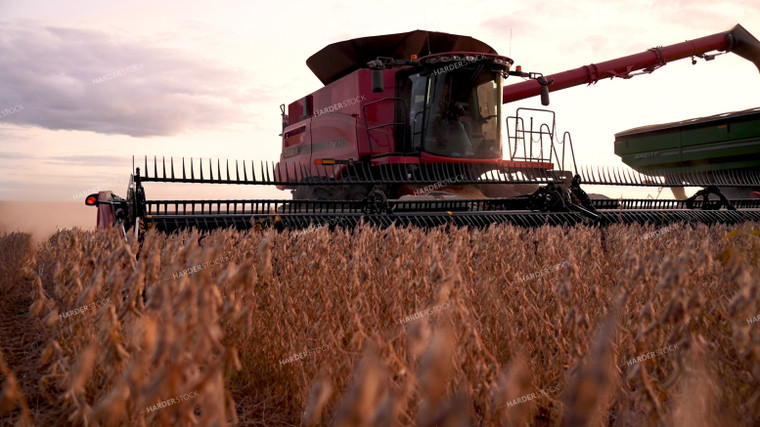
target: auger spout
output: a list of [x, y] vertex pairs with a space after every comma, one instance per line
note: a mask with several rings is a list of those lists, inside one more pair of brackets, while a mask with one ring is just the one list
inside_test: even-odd
[[[729, 31], [716, 34], [663, 47], [655, 47], [643, 52], [595, 64], [588, 65], [558, 73], [545, 76], [548, 81], [555, 80], [548, 88], [552, 92], [584, 84], [592, 84], [604, 78], [630, 78], [637, 72], [650, 73], [670, 62], [686, 58], [700, 57], [710, 61], [715, 55], [708, 53], [717, 51], [732, 52], [750, 61], [760, 70], [760, 42], [738, 23], [734, 28]], [[503, 90], [503, 102], [507, 103], [532, 97], [541, 94], [541, 86], [536, 80], [529, 80], [519, 83], [505, 86]]]
[[728, 32], [726, 36], [728, 45], [726, 50], [734, 53], [742, 57], [755, 64], [755, 65], [760, 73], [760, 42], [755, 37], [739, 24], [737, 24], [732, 30]]

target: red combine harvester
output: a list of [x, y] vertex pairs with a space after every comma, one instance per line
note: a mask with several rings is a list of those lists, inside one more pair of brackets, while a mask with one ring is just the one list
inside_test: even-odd
[[[471, 37], [424, 31], [361, 38], [331, 44], [307, 59], [307, 65], [326, 86], [286, 106], [282, 105], [282, 153], [278, 164], [252, 164], [226, 161], [223, 169], [220, 161], [182, 160], [156, 159], [135, 169], [125, 200], [105, 192], [88, 196], [86, 204], [99, 206], [104, 226], [111, 220], [129, 227], [140, 222], [165, 231], [189, 227], [204, 229], [223, 227], [248, 228], [256, 224], [298, 228], [323, 224], [350, 226], [361, 221], [382, 226], [394, 223], [432, 226], [444, 224], [480, 226], [502, 221], [520, 225], [633, 222], [662, 224], [676, 221], [735, 222], [760, 219], [760, 200], [749, 199], [727, 200], [716, 187], [760, 187], [760, 173], [677, 173], [666, 170], [648, 170], [645, 176], [629, 169], [596, 169], [577, 167], [569, 134], [558, 137], [552, 111], [523, 109], [507, 119], [507, 154], [502, 143], [502, 104], [541, 95], [542, 105], [549, 105], [549, 92], [613, 77], [629, 78], [637, 74], [650, 73], [669, 62], [685, 58], [713, 59], [716, 51], [733, 52], [753, 62], [760, 70], [760, 42], [739, 25], [725, 32], [547, 76], [513, 67], [513, 60], [500, 55], [488, 45]], [[282, 190], [292, 190], [292, 200], [145, 200], [145, 182], [200, 183], [248, 185], [273, 185]], [[696, 196], [685, 200], [591, 199], [580, 186], [593, 185], [704, 187]], [[527, 80], [507, 86], [501, 85], [509, 76]], [[543, 115], [548, 123], [536, 126], [534, 118]]]

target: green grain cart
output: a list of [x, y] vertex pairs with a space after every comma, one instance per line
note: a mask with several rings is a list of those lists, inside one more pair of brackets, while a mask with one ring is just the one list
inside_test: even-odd
[[[663, 124], [640, 127], [615, 134], [615, 153], [622, 158], [623, 162], [642, 173], [652, 175], [665, 171], [686, 174], [694, 172], [705, 172], [719, 174], [729, 172], [739, 173], [760, 170], [760, 107], [741, 111], [733, 112]], [[750, 189], [721, 188], [722, 192], [730, 197], [748, 197]], [[684, 198], [683, 190], [679, 191], [674, 188], [676, 197]]]

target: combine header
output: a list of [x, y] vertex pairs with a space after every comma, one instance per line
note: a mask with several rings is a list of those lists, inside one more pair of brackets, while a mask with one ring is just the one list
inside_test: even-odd
[[[277, 164], [197, 159], [145, 159], [135, 170], [125, 199], [103, 192], [88, 196], [85, 204], [99, 206], [99, 227], [119, 222], [126, 228], [140, 223], [166, 231], [189, 227], [208, 229], [226, 227], [244, 229], [259, 225], [293, 229], [323, 224], [350, 226], [362, 221], [384, 227], [391, 224], [485, 226], [499, 221], [526, 226], [550, 224], [668, 223], [678, 221], [713, 223], [760, 221], [760, 199], [727, 199], [716, 187], [750, 188], [760, 186], [760, 170], [730, 171], [680, 170], [649, 168], [641, 173], [625, 168], [590, 168], [577, 165], [569, 134], [557, 135], [553, 112], [519, 108], [515, 116], [507, 118], [507, 153], [502, 144], [502, 104], [540, 95], [544, 106], [549, 104], [549, 92], [613, 77], [629, 78], [640, 73], [650, 73], [671, 61], [686, 58], [713, 59], [717, 52], [733, 52], [760, 66], [760, 43], [739, 24], [730, 31], [552, 75], [525, 71], [484, 43], [466, 36], [421, 31], [362, 38], [331, 44], [307, 59], [307, 65], [326, 86], [286, 106], [282, 105], [282, 154]], [[145, 182], [265, 185], [291, 191], [292, 199], [264, 200], [147, 200]], [[591, 185], [704, 187], [694, 198], [677, 200], [591, 199], [581, 187]], [[501, 86], [507, 77], [527, 79], [519, 84]], [[544, 115], [546, 124], [538, 125], [534, 118]]]

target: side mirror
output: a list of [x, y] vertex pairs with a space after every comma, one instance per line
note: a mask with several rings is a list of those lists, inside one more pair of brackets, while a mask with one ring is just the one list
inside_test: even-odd
[[383, 70], [372, 70], [372, 89], [373, 93], [379, 93], [384, 91], [384, 85]]

